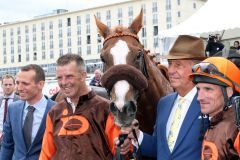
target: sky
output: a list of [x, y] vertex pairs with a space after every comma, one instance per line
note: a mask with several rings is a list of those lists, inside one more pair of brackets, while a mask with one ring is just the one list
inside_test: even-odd
[[45, 14], [50, 13], [54, 10], [59, 9], [66, 9], [69, 11], [74, 11], [86, 8], [88, 8], [105, 5], [114, 3], [119, 2], [128, 1], [126, 0], [0, 0], [0, 23], [8, 22], [21, 21], [29, 19], [32, 19], [33, 17]]

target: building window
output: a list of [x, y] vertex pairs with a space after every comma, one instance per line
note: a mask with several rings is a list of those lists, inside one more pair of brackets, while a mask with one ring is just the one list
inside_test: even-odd
[[33, 51], [36, 51], [37, 49], [36, 43], [33, 43]]
[[158, 9], [157, 2], [153, 2], [152, 5], [152, 11], [153, 13], [157, 12]]
[[146, 16], [144, 16], [143, 19], [143, 25], [146, 26]]
[[158, 36], [158, 26], [154, 26], [153, 29], [153, 34], [154, 36]]
[[44, 31], [45, 29], [45, 23], [41, 23], [41, 30]]
[[193, 8], [196, 9], [196, 3], [193, 3]]
[[33, 55], [33, 60], [36, 61], [37, 59], [37, 53], [35, 51]]
[[63, 54], [63, 49], [60, 49], [59, 51], [59, 55], [62, 56]]
[[14, 35], [14, 31], [11, 27], [10, 34], [12, 37]]
[[118, 11], [118, 18], [122, 18], [122, 8], [119, 8]]
[[133, 18], [129, 18], [128, 25], [130, 26], [132, 24], [133, 20]]
[[6, 64], [7, 63], [7, 59], [5, 55], [3, 58], [3, 63]]
[[142, 37], [146, 37], [147, 36], [146, 29], [144, 26], [142, 29]]
[[86, 16], [86, 24], [90, 23], [90, 15], [88, 13]]
[[25, 34], [28, 34], [29, 32], [29, 28], [26, 24], [25, 29]]
[[61, 39], [59, 39], [59, 48], [62, 48], [63, 46], [63, 40]]
[[67, 26], [71, 26], [71, 18], [67, 18]]
[[[6, 46], [6, 39], [3, 39], [3, 46]], [[20, 38], [20, 42], [21, 44], [21, 40]]]
[[36, 34], [33, 34], [33, 40], [35, 43], [36, 39]]
[[78, 55], [80, 55], [81, 57], [82, 53], [82, 48], [80, 47], [78, 47]]
[[181, 0], [177, 0], [177, 4], [180, 5], [181, 4]]
[[72, 53], [72, 52], [71, 48], [68, 48], [68, 53]]
[[142, 4], [141, 7], [143, 9], [143, 13], [146, 14], [146, 5], [144, 4]]
[[21, 62], [21, 54], [19, 54], [18, 57], [18, 62]]
[[179, 10], [177, 13], [178, 17], [181, 17], [181, 12]]
[[52, 39], [53, 39], [53, 33], [52, 29], [49, 33], [49, 38]]
[[88, 55], [91, 54], [91, 46], [87, 46], [87, 53]]
[[14, 63], [14, 55], [11, 55], [11, 63]]
[[171, 28], [172, 27], [171, 23], [168, 23], [167, 25], [167, 29]]
[[167, 20], [167, 22], [171, 22], [172, 18], [171, 17], [171, 12], [167, 12], [166, 22]]
[[97, 42], [100, 43], [101, 43], [101, 37], [99, 33], [97, 36]]
[[108, 10], [106, 12], [106, 20], [110, 20], [111, 18], [111, 12], [112, 11]]
[[41, 39], [43, 42], [45, 39], [45, 32], [42, 32]]
[[70, 37], [71, 35], [71, 28], [69, 28], [71, 27], [67, 28], [67, 37]]
[[87, 44], [91, 44], [91, 39], [90, 35], [87, 35]]
[[58, 28], [62, 28], [62, 20], [60, 18], [58, 21]]
[[36, 32], [36, 24], [33, 24], [32, 27], [32, 32]]
[[45, 42], [43, 40], [42, 45], [42, 50], [45, 50], [46, 46], [45, 48]]
[[52, 30], [53, 28], [53, 22], [51, 20], [49, 23], [49, 29]]
[[96, 18], [99, 20], [101, 20], [101, 13], [99, 12], [96, 13]]
[[19, 26], [17, 29], [17, 34], [20, 35], [21, 34], [21, 30]]
[[6, 37], [6, 30], [3, 30], [2, 36], [5, 37]]
[[67, 46], [70, 47], [71, 47], [71, 38], [68, 38]]
[[123, 23], [122, 24], [122, 19], [119, 19], [118, 21], [118, 25], [122, 25]]
[[166, 0], [166, 10], [171, 10], [171, 0]]
[[6, 55], [6, 48], [3, 48], [3, 55]]
[[157, 14], [153, 14], [153, 24], [158, 24], [158, 15]]
[[78, 37], [77, 45], [79, 45], [77, 46], [81, 45], [81, 37]]
[[[15, 38], [11, 37], [11, 45], [14, 45], [14, 39]], [[26, 38], [28, 37], [27, 35]]]
[[158, 46], [158, 37], [155, 37], [154, 40], [154, 48], [157, 48]]
[[42, 53], [42, 60], [45, 60], [46, 58], [46, 54], [44, 50]]
[[54, 48], [53, 41], [54, 40], [50, 40], [50, 49], [53, 49]]
[[62, 38], [62, 30], [59, 30], [59, 38]]
[[18, 46], [18, 53], [21, 53], [21, 46]]
[[18, 36], [18, 44], [21, 44], [21, 36]]
[[25, 47], [27, 48], [25, 48], [26, 52], [29, 52], [29, 45], [27, 43]]
[[131, 16], [133, 16], [133, 7], [131, 6], [132, 7], [128, 7], [128, 14], [129, 18]]
[[77, 35], [81, 35], [81, 26], [78, 26], [77, 29]]
[[100, 53], [102, 48], [102, 44], [98, 44], [97, 54], [98, 53]]
[[30, 56], [28, 52], [26, 54], [26, 61], [28, 62], [30, 58]]
[[53, 59], [54, 57], [54, 53], [52, 49], [50, 52], [50, 59]]
[[80, 25], [81, 23], [81, 16], [77, 16], [77, 25]]
[[14, 47], [12, 45], [11, 50], [11, 54], [14, 54]]

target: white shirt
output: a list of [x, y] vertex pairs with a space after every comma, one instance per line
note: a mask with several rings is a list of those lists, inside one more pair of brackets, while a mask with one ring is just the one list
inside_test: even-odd
[[5, 98], [9, 98], [8, 101], [8, 105], [13, 102], [14, 96], [14, 91], [10, 96], [6, 97], [8, 96], [4, 96], [2, 100], [2, 102], [0, 108], [0, 134], [2, 132], [3, 128], [3, 124], [4, 114], [5, 102]]

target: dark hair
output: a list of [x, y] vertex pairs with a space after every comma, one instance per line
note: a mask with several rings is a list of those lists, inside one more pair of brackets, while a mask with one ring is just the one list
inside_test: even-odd
[[28, 71], [32, 70], [35, 71], [36, 76], [35, 77], [35, 81], [36, 83], [40, 81], [45, 81], [45, 75], [44, 70], [38, 65], [34, 64], [31, 64], [21, 67], [21, 69], [19, 70], [24, 71]]
[[13, 76], [9, 74], [5, 74], [7, 75], [3, 75], [2, 80], [2, 85], [3, 83], [3, 79], [12, 79], [14, 84], [15, 84], [15, 80], [14, 76]]
[[76, 54], [72, 54], [68, 53], [70, 54], [66, 54], [58, 58], [57, 62], [57, 66], [63, 66], [68, 64], [72, 62], [76, 62], [77, 65], [80, 70], [84, 71], [86, 70], [85, 67], [85, 63], [82, 57]]

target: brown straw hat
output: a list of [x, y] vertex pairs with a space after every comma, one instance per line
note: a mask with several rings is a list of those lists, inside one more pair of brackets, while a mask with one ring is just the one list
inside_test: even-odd
[[180, 35], [176, 40], [169, 53], [166, 57], [168, 60], [175, 59], [188, 59], [203, 60], [207, 58], [205, 55], [204, 48], [204, 44], [202, 39], [200, 38], [188, 35]]

